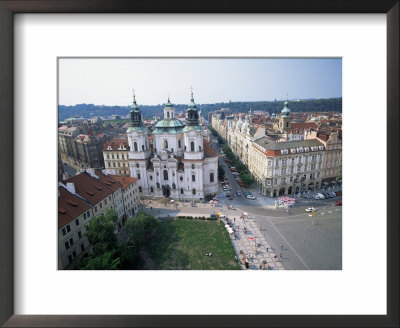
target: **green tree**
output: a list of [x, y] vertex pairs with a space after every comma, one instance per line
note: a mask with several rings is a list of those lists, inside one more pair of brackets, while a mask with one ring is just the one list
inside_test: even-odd
[[219, 180], [223, 180], [225, 176], [225, 171], [222, 165], [218, 164], [218, 178]]
[[243, 182], [246, 186], [250, 186], [255, 181], [254, 178], [249, 175], [250, 174], [245, 173], [243, 174], [241, 174], [241, 178]]
[[104, 215], [101, 215], [90, 220], [86, 228], [86, 236], [91, 246], [92, 252], [88, 257], [84, 258], [77, 264], [77, 268], [88, 270], [111, 270], [124, 269], [128, 268], [132, 260], [132, 250], [130, 246], [118, 240], [115, 231], [115, 224], [117, 220], [117, 214], [113, 209], [108, 209]]

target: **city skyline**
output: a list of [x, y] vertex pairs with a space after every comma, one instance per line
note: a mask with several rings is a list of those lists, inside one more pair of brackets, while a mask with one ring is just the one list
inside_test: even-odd
[[268, 101], [287, 99], [331, 98], [342, 97], [342, 62], [340, 58], [285, 59], [257, 58], [186, 58], [158, 58], [154, 59], [128, 58], [59, 58], [59, 105], [74, 105], [84, 103], [111, 106], [126, 106], [132, 103], [132, 94], [134, 88], [138, 104], [156, 105], [165, 103], [169, 95], [172, 102], [178, 104], [188, 103], [190, 99], [190, 88], [193, 86], [195, 101], [202, 104], [234, 101]]

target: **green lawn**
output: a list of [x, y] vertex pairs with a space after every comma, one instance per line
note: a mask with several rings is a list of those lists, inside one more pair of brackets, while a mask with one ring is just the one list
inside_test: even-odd
[[[162, 219], [158, 228], [153, 236], [147, 240], [139, 253], [141, 258], [140, 265], [136, 269], [180, 269], [203, 270], [229, 270], [240, 269], [235, 259], [235, 254], [227, 232], [222, 222], [207, 220], [173, 219]], [[212, 253], [212, 256], [206, 256], [205, 253]]]

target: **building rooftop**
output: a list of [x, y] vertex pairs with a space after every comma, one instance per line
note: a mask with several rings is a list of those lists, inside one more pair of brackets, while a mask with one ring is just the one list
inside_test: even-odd
[[259, 139], [254, 142], [259, 145], [268, 150], [282, 150], [298, 148], [303, 147], [308, 147], [323, 146], [321, 142], [316, 139], [302, 140], [294, 141], [280, 142], [276, 142], [267, 137], [263, 137]]
[[122, 189], [125, 190], [128, 186], [132, 184], [138, 180], [137, 178], [114, 175], [110, 175], [112, 174], [108, 175], [111, 179], [113, 179], [119, 183], [121, 186], [122, 184]]
[[99, 180], [93, 177], [89, 173], [84, 172], [65, 180], [65, 184], [70, 182], [74, 183], [76, 192], [78, 194], [83, 198], [88, 201], [92, 204], [96, 204], [108, 196], [112, 194], [112, 189], [106, 186]]
[[210, 142], [209, 142], [205, 139], [203, 139], [204, 153], [204, 154], [206, 158], [210, 157], [214, 157], [218, 156], [217, 152], [213, 149]]
[[[127, 138], [117, 138], [110, 141], [109, 141], [104, 144], [103, 151], [105, 151], [110, 150], [108, 151], [114, 150], [112, 151], [120, 150], [129, 151], [130, 149], [129, 145], [128, 140]], [[123, 147], [120, 146], [122, 146], [126, 149], [120, 149]]]
[[86, 202], [79, 197], [71, 193], [63, 187], [61, 186], [57, 189], [59, 190], [58, 207], [58, 229], [64, 226], [72, 221], [90, 208], [92, 205]]

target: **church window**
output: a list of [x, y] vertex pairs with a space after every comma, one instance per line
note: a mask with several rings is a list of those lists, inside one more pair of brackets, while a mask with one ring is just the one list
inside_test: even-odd
[[142, 149], [144, 152], [144, 145], [142, 145]]
[[140, 181], [141, 176], [140, 178], [140, 173], [137, 173], [137, 176]]
[[136, 167], [139, 168], [139, 163], [136, 163]]
[[178, 140], [178, 148], [182, 148], [181, 145], [181, 140]]
[[196, 193], [196, 189], [193, 189], [192, 192], [193, 195], [197, 194]]
[[199, 151], [201, 151], [201, 146], [199, 146]]
[[169, 141], [165, 140], [163, 142], [163, 148], [166, 149], [168, 148], [168, 142]]
[[195, 182], [195, 175], [192, 175], [192, 182]]
[[183, 188], [181, 188], [180, 191], [181, 194], [185, 193], [184, 192]]
[[153, 187], [151, 187], [150, 190], [151, 193], [155, 192], [154, 191]]
[[142, 188], [143, 187], [139, 186], [139, 192], [142, 192]]
[[171, 113], [167, 112], [167, 118], [170, 118], [170, 114]]
[[151, 175], [149, 176], [150, 180], [153, 180], [153, 176]]
[[193, 141], [191, 143], [191, 151], [194, 152], [195, 150], [195, 145]]
[[168, 180], [168, 171], [166, 170], [163, 171], [164, 180]]
[[175, 183], [174, 182], [172, 185], [172, 189], [174, 189], [175, 191], [176, 187]]
[[192, 163], [192, 169], [196, 168], [195, 167], [194, 163], [193, 165]]
[[157, 182], [156, 185], [157, 189], [161, 188], [160, 187], [160, 183]]
[[138, 151], [138, 147], [137, 142], [134, 142], [134, 151]]
[[180, 181], [183, 181], [183, 176], [180, 176]]
[[211, 183], [214, 182], [214, 174], [212, 171], [210, 174], [210, 181]]

